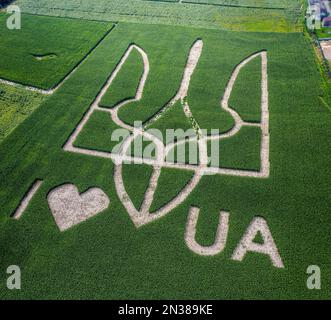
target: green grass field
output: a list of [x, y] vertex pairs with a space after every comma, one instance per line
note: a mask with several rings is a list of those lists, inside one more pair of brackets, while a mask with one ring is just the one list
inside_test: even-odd
[[[62, 19], [23, 15], [23, 26], [21, 30], [10, 30], [6, 28], [7, 15], [0, 13], [0, 32], [2, 36], [0, 44], [1, 55], [0, 64], [0, 78], [45, 89], [55, 88], [81, 61], [93, 48], [98, 42], [112, 27], [111, 23], [94, 22], [90, 21], [85, 22], [71, 19]], [[0, 126], [0, 142], [24, 120], [47, 98], [36, 92], [27, 93], [23, 88], [11, 87], [5, 84], [0, 84], [0, 99], [1, 103]], [[43, 58], [39, 61], [37, 57]]]
[[[1, 213], [1, 270], [12, 263], [22, 267], [23, 289], [15, 292], [4, 289], [5, 281], [1, 282], [0, 298], [209, 298], [216, 299], [243, 298], [331, 298], [326, 284], [331, 280], [329, 248], [330, 242], [329, 189], [330, 165], [330, 111], [319, 101], [320, 81], [311, 50], [301, 34], [241, 33], [190, 28], [121, 23], [104, 40], [89, 58], [55, 94], [50, 97], [0, 145], [1, 163], [0, 195]], [[271, 152], [271, 176], [267, 179], [242, 178], [222, 175], [206, 176], [185, 202], [165, 217], [139, 229], [135, 228], [116, 195], [114, 187], [112, 161], [63, 151], [62, 147], [131, 42], [139, 44], [151, 57], [151, 74], [146, 86], [146, 93], [140, 107], [127, 106], [130, 111], [122, 114], [129, 121], [134, 118], [144, 120], [158, 110], [174, 93], [179, 84], [186, 56], [191, 45], [198, 38], [204, 39], [204, 47], [202, 57], [192, 81], [188, 97], [192, 111], [201, 124], [226, 130], [234, 124], [219, 109], [219, 100], [235, 65], [253, 52], [263, 49], [268, 51]], [[48, 207], [46, 199], [48, 192], [56, 186], [68, 182], [76, 184], [81, 192], [92, 186], [99, 186], [110, 196], [111, 206], [101, 214], [63, 233], [59, 232]], [[253, 216], [263, 216], [267, 221], [285, 265], [284, 269], [273, 268], [267, 256], [251, 253], [241, 262], [231, 261], [231, 254]], [[192, 204], [201, 208], [197, 234], [198, 242], [207, 246], [213, 242], [220, 208], [231, 212], [229, 238], [224, 252], [212, 257], [202, 257], [190, 252], [183, 239], [188, 209]], [[154, 209], [160, 207], [180, 190], [190, 178], [191, 172], [162, 170], [162, 175], [153, 204]], [[139, 206], [150, 175], [150, 168], [126, 165], [124, 179], [135, 203]], [[224, 166], [256, 165], [246, 141], [238, 136], [233, 142], [227, 141]], [[44, 183], [19, 222], [9, 217], [26, 191], [36, 178], [44, 179]], [[306, 289], [306, 267], [311, 264], [318, 264], [323, 271], [323, 290], [313, 291]], [[97, 145], [109, 136], [102, 126], [94, 126], [95, 134], [89, 146], [95, 141]], [[241, 149], [240, 143], [248, 149], [247, 162], [232, 150]], [[245, 93], [245, 82], [240, 80], [239, 84]], [[156, 58], [160, 52], [164, 53], [161, 60]]]
[[[280, 0], [274, 1], [248, 0], [184, 1], [180, 3], [173, 1], [158, 1], [128, 0], [124, 2], [121, 0], [98, 0], [92, 2], [88, 0], [65, 0], [57, 1], [55, 5], [52, 0], [19, 0], [18, 3], [24, 12], [36, 14], [92, 19], [109, 21], [130, 22], [176, 25], [245, 31], [290, 32], [302, 30], [300, 22], [300, 9], [302, 1], [298, 0], [284, 1]], [[215, 3], [219, 5], [211, 5], [207, 3]]]
[[4, 14], [0, 14], [0, 30], [2, 37], [0, 44], [1, 57], [0, 62], [0, 78], [22, 83], [45, 89], [53, 88], [82, 60], [97, 43], [111, 28], [113, 24], [89, 21], [82, 21], [70, 19], [50, 19], [46, 17], [37, 17], [29, 15], [24, 15], [22, 29], [20, 30], [9, 30], [6, 26], [6, 20], [8, 16]]
[[[5, 73], [16, 75], [11, 80], [47, 88], [58, 81], [79, 59], [112, 27], [112, 23], [86, 22], [86, 18], [119, 22], [94, 49], [88, 57], [54, 93], [48, 96], [14, 87], [0, 85], [0, 167], [0, 299], [331, 299], [331, 263], [330, 248], [331, 242], [330, 189], [331, 111], [325, 91], [329, 86], [321, 76], [309, 40], [301, 32], [282, 32], [298, 30], [296, 26], [271, 29], [260, 18], [263, 30], [256, 23], [240, 25], [240, 31], [219, 30], [221, 26], [232, 25], [228, 29], [237, 30], [240, 17], [234, 10], [252, 10], [243, 6], [281, 6], [284, 12], [294, 12], [300, 2], [247, 0], [229, 1], [224, 0], [202, 1], [223, 5], [230, 4], [243, 7], [224, 7], [219, 15], [231, 12], [236, 19], [223, 21], [217, 28], [214, 22], [206, 22], [205, 10], [219, 10], [218, 6], [145, 1], [143, 8], [136, 7], [141, 1], [128, 1], [120, 7], [116, 1], [110, 1], [106, 10], [104, 1], [97, 1], [93, 7], [85, 0], [78, 7], [78, 1], [57, 2], [20, 0], [24, 12], [75, 17], [81, 19], [66, 19], [23, 15], [22, 31], [0, 43], [10, 53], [26, 32], [36, 41], [40, 31], [34, 28], [24, 32], [24, 24], [33, 26], [42, 20], [46, 32], [60, 25], [62, 39], [41, 43], [49, 52], [62, 52], [63, 58], [54, 66], [37, 67], [27, 74], [23, 74], [19, 65], [5, 69], [0, 59], [0, 79]], [[118, 65], [129, 46], [134, 43], [144, 50], [149, 58], [150, 70], [141, 100], [126, 104], [117, 115], [128, 125], [137, 120], [146, 123], [174, 97], [180, 85], [190, 48], [197, 39], [203, 40], [202, 54], [191, 79], [187, 99], [194, 118], [203, 129], [218, 129], [225, 134], [234, 127], [234, 118], [219, 105], [235, 67], [252, 54], [263, 50], [267, 52], [270, 135], [270, 177], [256, 178], [217, 174], [204, 176], [185, 201], [163, 217], [137, 229], [117, 194], [114, 178], [114, 163], [109, 159], [65, 151], [64, 146]], [[53, 189], [67, 183], [74, 184], [81, 193], [92, 187], [101, 188], [110, 199], [109, 209], [61, 233], [49, 208], [47, 197]], [[220, 168], [260, 171], [261, 129], [251, 126], [241, 129], [235, 136], [219, 141]], [[252, 124], [261, 121], [261, 57], [246, 64], [238, 75], [228, 104], [246, 121]], [[241, 262], [231, 260], [232, 253], [254, 217], [263, 217], [267, 222], [285, 267], [275, 269], [267, 255], [250, 251]], [[109, 111], [120, 102], [134, 97], [143, 69], [141, 57], [134, 50], [99, 103]], [[201, 211], [197, 226], [196, 241], [205, 247], [214, 244], [220, 209], [230, 213], [228, 238], [224, 251], [212, 256], [201, 256], [191, 251], [185, 243], [184, 236], [190, 206], [199, 207]], [[90, 117], [73, 145], [86, 149], [110, 152], [115, 144], [110, 138], [117, 126], [108, 112], [97, 110]], [[150, 210], [154, 212], [164, 206], [188, 185], [195, 171], [170, 168], [162, 168]], [[124, 164], [123, 179], [127, 192], [136, 208], [142, 208], [153, 167], [145, 164]], [[189, 129], [192, 125], [184, 113], [182, 103], [177, 102], [150, 126], [164, 133], [166, 129]], [[20, 219], [15, 221], [11, 216], [24, 196], [36, 179], [41, 179], [43, 183]], [[8, 290], [6, 286], [8, 265], [19, 265], [22, 273], [22, 290]], [[322, 290], [309, 290], [306, 285], [307, 277], [306, 270], [309, 265], [319, 265], [322, 278]], [[22, 65], [29, 65], [26, 54], [36, 47], [36, 43], [22, 41], [19, 58], [15, 54], [6, 56], [8, 66], [18, 59]], [[167, 15], [175, 11], [178, 16], [151, 19], [154, 6], [168, 6]], [[189, 12], [193, 22], [185, 21], [185, 26], [179, 26], [182, 15]], [[201, 21], [194, 21], [195, 6], [201, 6]], [[130, 10], [138, 12], [136, 16], [128, 17]], [[144, 10], [146, 17], [138, 16]], [[78, 43], [69, 43], [72, 37]], [[115, 6], [117, 11], [108, 13]], [[177, 10], [178, 6], [189, 9]]]

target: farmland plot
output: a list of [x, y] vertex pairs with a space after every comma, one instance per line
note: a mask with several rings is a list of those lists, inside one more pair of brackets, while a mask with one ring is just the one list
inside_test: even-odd
[[[326, 270], [330, 263], [329, 251], [331, 219], [328, 213], [330, 205], [329, 183], [330, 179], [330, 113], [319, 99], [320, 87], [319, 76], [314, 67], [312, 55], [303, 37], [298, 34], [274, 34], [242, 33], [178, 27], [120, 23], [100, 44], [93, 53], [59, 89], [0, 145], [1, 162], [0, 197], [1, 212], [0, 221], [1, 265], [3, 269], [13, 261], [22, 267], [26, 285], [17, 294], [6, 290], [2, 281], [0, 295], [4, 298], [39, 298], [268, 298], [330, 298], [329, 290], [311, 291], [305, 288], [305, 269], [313, 263]], [[119, 125], [131, 127], [136, 120], [163, 131], [170, 127], [187, 128], [197, 123], [201, 129], [219, 129], [223, 135], [236, 128], [236, 114], [252, 126], [243, 127], [232, 137], [220, 142], [220, 167], [235, 171], [201, 176], [195, 185], [196, 167], [183, 168], [183, 164], [157, 171], [152, 163], [122, 165], [112, 161], [108, 155], [112, 148], [110, 136]], [[237, 247], [247, 227], [254, 222], [267, 221], [277, 249], [277, 256], [249, 252], [239, 263]], [[225, 247], [212, 256], [205, 257], [191, 249], [187, 229], [188, 215], [192, 208], [200, 208], [194, 239], [200, 246], [212, 247], [221, 211], [228, 220], [229, 230]], [[94, 204], [98, 212], [93, 218], [87, 211], [85, 219], [60, 220], [63, 209], [57, 206], [61, 194], [77, 195], [79, 191], [85, 199], [94, 194], [100, 201]], [[261, 135], [268, 135], [258, 125], [265, 114], [260, 109], [268, 102], [270, 145], [270, 169], [262, 176], [256, 175], [261, 169]], [[10, 217], [36, 181], [42, 183], [19, 220]], [[177, 204], [171, 211], [150, 220], [136, 221], [132, 206], [145, 215], [163, 208], [170, 202]], [[194, 186], [181, 202], [172, 202], [188, 186]], [[238, 170], [253, 172], [252, 176], [234, 175]], [[125, 198], [118, 183], [119, 176], [126, 192]], [[330, 282], [331, 274], [325, 271], [324, 280]], [[178, 95], [180, 99], [173, 104], [169, 104]], [[268, 98], [264, 95], [267, 83]], [[163, 108], [167, 110], [155, 118]]]
[[6, 20], [8, 16], [2, 13], [0, 16], [0, 31], [2, 35], [0, 45], [1, 56], [0, 63], [0, 78], [44, 89], [50, 89], [55, 87], [89, 52], [97, 43], [111, 28], [113, 24], [99, 22], [74, 20], [70, 19], [60, 19], [45, 17], [37, 17], [29, 15], [23, 15], [23, 26], [21, 30], [9, 30], [6, 26]]
[[181, 2], [184, 2], [202, 4], [207, 4], [212, 5], [240, 7], [255, 8], [278, 8], [276, 9], [294, 8], [300, 6], [300, 1], [275, 0], [189, 0], [185, 1], [185, 0]]
[[38, 0], [34, 1], [24, 0], [19, 0], [18, 3], [24, 12], [38, 14], [110, 21], [147, 23], [158, 24], [194, 26], [200, 27], [246, 31], [288, 32], [302, 30], [302, 28], [299, 23], [301, 1], [294, 0], [285, 2], [280, 0], [274, 1], [251, 0], [229, 1], [215, 1], [216, 5], [210, 5], [211, 1], [205, 1], [205, 3], [195, 3], [191, 1], [182, 1], [181, 3], [173, 1], [155, 1], [133, 0], [121, 1], [123, 0], [97, 0], [92, 2], [88, 0], [62, 0], [55, 3], [51, 0]]
[[[7, 15], [0, 13], [0, 31], [1, 35], [0, 48], [1, 53], [0, 66], [0, 142], [9, 134], [39, 106], [47, 97], [51, 93], [69, 76], [74, 69], [88, 54], [98, 42], [112, 27], [112, 23], [92, 22], [82, 22], [78, 20], [66, 19], [60, 19], [49, 17], [34, 17], [30, 15], [23, 15], [23, 28], [19, 31], [6, 29], [6, 23]], [[24, 85], [30, 85], [30, 90], [26, 91]]]

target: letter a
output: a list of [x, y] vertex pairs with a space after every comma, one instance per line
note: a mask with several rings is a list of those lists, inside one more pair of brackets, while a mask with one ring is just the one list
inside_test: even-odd
[[12, 15], [7, 19], [7, 28], [11, 30], [16, 29], [21, 29], [21, 13], [20, 8], [16, 5], [9, 5], [7, 9], [7, 13]]
[[310, 289], [321, 289], [321, 272], [319, 267], [315, 265], [310, 265], [307, 269], [307, 271], [306, 271], [309, 276], [307, 280], [307, 288]]
[[11, 274], [12, 275], [8, 277], [7, 282], [7, 288], [11, 290], [14, 289], [21, 289], [21, 271], [19, 267], [15, 265], [12, 265], [7, 268], [7, 274]]
[[[261, 253], [264, 254], [269, 255], [273, 265], [278, 268], [284, 268], [284, 266], [268, 226], [266, 220], [260, 217], [256, 217], [258, 218], [254, 218], [243, 237], [239, 243], [232, 256], [232, 260], [242, 261], [248, 251]], [[263, 239], [263, 244], [252, 242], [258, 233], [259, 231]]]

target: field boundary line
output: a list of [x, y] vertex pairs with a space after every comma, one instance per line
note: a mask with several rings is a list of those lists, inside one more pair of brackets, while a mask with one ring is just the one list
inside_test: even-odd
[[[190, 1], [188, 1], [182, 0], [181, 4], [200, 5], [212, 6], [221, 7], [240, 8], [248, 9], [252, 9], [271, 10], [278, 10], [283, 11], [290, 10], [285, 7], [270, 7], [254, 6], [236, 5], [226, 4], [208, 3], [204, 2], [203, 4], [201, 1], [201, 3]], [[147, 1], [153, 1], [151, 0], [144, 0]]]
[[179, 4], [197, 5], [204, 6], [205, 6], [228, 7], [233, 8], [256, 9], [273, 10], [289, 10], [288, 8], [284, 7], [269, 7], [257, 6], [237, 5], [233, 4], [229, 4], [223, 3], [225, 4], [218, 3], [198, 2], [180, 0], [176, 2], [169, 1], [163, 0], [156, 1], [154, 0], [143, 0], [146, 2], [155, 3], [156, 6], [158, 2], [164, 3]]

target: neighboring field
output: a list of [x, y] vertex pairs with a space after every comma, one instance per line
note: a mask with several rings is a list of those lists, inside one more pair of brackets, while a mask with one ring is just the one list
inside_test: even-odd
[[123, 22], [127, 21], [132, 22], [143, 22], [157, 24], [164, 24], [192, 26], [245, 31], [261, 31], [284, 32], [303, 30], [299, 20], [300, 12], [301, 0], [295, 0], [287, 1], [279, 0], [275, 1], [249, 0], [243, 0], [231, 1], [232, 0], [200, 1], [219, 4], [215, 5], [192, 3], [191, 1], [180, 3], [173, 1], [155, 1], [133, 0], [98, 0], [92, 2], [88, 0], [60, 0], [55, 3], [51, 0], [19, 0], [18, 3], [24, 12], [58, 16]]
[[22, 20], [22, 30], [9, 30], [6, 26], [6, 15], [0, 12], [0, 32], [1, 36], [0, 47], [1, 54], [0, 65], [0, 77], [5, 79], [46, 89], [52, 88], [62, 80], [86, 55], [111, 28], [112, 24], [108, 23], [67, 19], [61, 19], [45, 17], [37, 17], [29, 15], [23, 15]]
[[236, 6], [252, 8], [280, 8], [284, 9], [289, 8], [296, 8], [300, 5], [300, 0], [289, 1], [287, 0], [189, 0], [185, 0], [181, 2], [188, 3], [207, 4], [211, 5], [228, 6]]
[[[0, 78], [47, 89], [54, 87], [72, 70], [111, 28], [113, 24], [100, 22], [82, 21], [70, 19], [61, 19], [49, 17], [42, 17], [27, 15], [22, 16], [22, 30], [7, 30], [6, 25], [6, 15], [0, 12], [0, 32], [1, 36], [0, 47], [1, 54], [0, 65]], [[27, 91], [21, 88], [0, 84], [0, 142], [36, 109], [46, 97], [39, 93]]]
[[[321, 80], [309, 45], [300, 33], [283, 34], [273, 33], [247, 33], [145, 24], [119, 23], [72, 76], [23, 123], [0, 144], [0, 269], [5, 270], [8, 265], [16, 264], [21, 267], [23, 280], [22, 290], [10, 291], [5, 288], [5, 272], [0, 283], [0, 298], [114, 298], [118, 299], [137, 298], [208, 298], [212, 299], [241, 298], [331, 298], [328, 284], [331, 280], [330, 235], [330, 186], [331, 114], [319, 98], [321, 91]], [[219, 128], [225, 132], [233, 127], [233, 119], [220, 108], [220, 99], [235, 66], [254, 52], [267, 49], [268, 65], [271, 150], [270, 154], [271, 172], [269, 179], [261, 179], [221, 175], [205, 176], [185, 202], [166, 216], [137, 230], [117, 196], [114, 183], [114, 166], [111, 160], [62, 151], [63, 146], [101, 89], [131, 43], [135, 43], [145, 50], [150, 59], [151, 70], [141, 102], [128, 104], [120, 115], [128, 124], [137, 119], [145, 121], [155, 114], [178, 90], [190, 47], [199, 37], [204, 43], [202, 55], [191, 81], [188, 97], [192, 112], [202, 128]], [[49, 209], [46, 198], [50, 190], [64, 183], [74, 183], [81, 192], [91, 187], [101, 187], [110, 198], [110, 207], [95, 217], [63, 233], [59, 231]], [[252, 218], [257, 216], [263, 216], [267, 221], [284, 263], [285, 269], [274, 268], [266, 255], [251, 253], [241, 262], [233, 261], [229, 258]], [[211, 257], [203, 257], [191, 252], [185, 244], [184, 235], [189, 207], [193, 205], [201, 208], [197, 231], [197, 241], [204, 246], [213, 243], [220, 210], [230, 211], [230, 225], [228, 241], [224, 252]], [[249, 165], [250, 169], [259, 169], [254, 150], [258, 147], [256, 127], [248, 133], [221, 142], [220, 150], [224, 149], [223, 165], [231, 168]], [[250, 120], [256, 121], [256, 95], [247, 92], [246, 83], [255, 92], [255, 81], [259, 81], [258, 64], [246, 65], [251, 74], [241, 73], [231, 103]], [[92, 148], [109, 148], [109, 136], [114, 128], [108, 114], [97, 112], [90, 119], [76, 142]], [[192, 175], [192, 171], [162, 170], [152, 208], [159, 208], [183, 188]], [[139, 207], [151, 173], [148, 166], [125, 166], [124, 181], [135, 204]], [[9, 217], [37, 177], [45, 181], [19, 222]], [[323, 273], [322, 290], [307, 290], [306, 285], [306, 267], [312, 264], [318, 265]], [[123, 79], [116, 84], [120, 90], [109, 104], [132, 95], [131, 88], [122, 87]], [[165, 130], [176, 117], [171, 109], [155, 125]], [[82, 14], [76, 10], [78, 2], [67, 1], [67, 8], [72, 7], [71, 15]], [[37, 11], [33, 4], [49, 6], [50, 1], [28, 3], [32, 11]], [[124, 78], [137, 71], [135, 67], [120, 75]], [[241, 91], [247, 98], [247, 107], [240, 95]], [[181, 119], [176, 119], [176, 125], [181, 126]], [[95, 10], [103, 11], [94, 3]], [[136, 87], [134, 80], [129, 86]]]
[[22, 122], [36, 109], [37, 109], [42, 102], [45, 98], [44, 96], [38, 93], [32, 92], [28, 92], [24, 89], [12, 87], [6, 85], [0, 84], [0, 142], [15, 128]]

